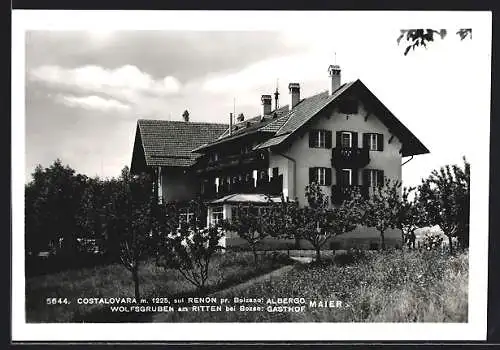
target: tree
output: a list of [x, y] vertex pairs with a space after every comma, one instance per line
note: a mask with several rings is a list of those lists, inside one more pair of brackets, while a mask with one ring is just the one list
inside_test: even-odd
[[148, 175], [144, 174], [134, 177], [130, 175], [128, 167], [124, 167], [118, 182], [117, 191], [106, 206], [105, 212], [106, 218], [106, 230], [119, 237], [120, 256], [120, 260], [124, 267], [128, 269], [131, 273], [134, 285], [134, 292], [136, 300], [140, 298], [139, 270], [141, 262], [145, 260], [152, 252], [153, 245], [151, 233], [155, 224], [155, 221], [153, 216], [152, 183]]
[[82, 196], [79, 214], [79, 222], [84, 231], [86, 236], [101, 239], [103, 243], [102, 247], [111, 261], [120, 262], [120, 232], [115, 226], [116, 221], [110, 219], [110, 215], [114, 212], [114, 203], [117, 202], [123, 187], [122, 178], [117, 178], [103, 179], [96, 177], [88, 180], [87, 186]]
[[46, 249], [50, 246], [58, 246], [62, 242], [62, 251], [70, 256], [77, 252], [77, 237], [83, 232], [77, 220], [81, 197], [87, 185], [87, 177], [76, 173], [69, 165], [63, 165], [59, 158], [49, 167], [44, 169], [41, 165], [36, 166], [32, 179], [25, 187], [26, 217], [26, 250], [38, 251], [42, 249]]
[[[268, 197], [268, 202], [266, 206], [262, 207], [258, 207], [251, 204], [246, 206], [241, 204], [233, 210], [231, 219], [223, 222], [222, 226], [224, 230], [234, 231], [249, 244], [253, 254], [255, 265], [258, 260], [257, 249], [262, 240], [269, 236], [276, 235], [276, 231], [281, 227], [280, 220], [280, 208], [281, 204], [277, 204]], [[284, 201], [282, 195], [282, 202]]]
[[[402, 39], [405, 38], [407, 43], [409, 43], [404, 52], [405, 57], [409, 53], [410, 49], [415, 50], [416, 47], [421, 46], [426, 48], [428, 43], [433, 41], [436, 34], [442, 39], [446, 38], [447, 33], [447, 29], [440, 29], [439, 31], [432, 29], [401, 29], [401, 33], [397, 40], [398, 45], [400, 44]], [[460, 29], [455, 33], [463, 40], [468, 37], [472, 40], [472, 29]]]
[[397, 228], [401, 210], [401, 182], [395, 181], [385, 178], [384, 183], [379, 186], [373, 188], [373, 190], [369, 197], [363, 201], [363, 208], [364, 212], [362, 220], [363, 224], [369, 227], [373, 227], [380, 233], [381, 243], [381, 248], [385, 250], [385, 232], [389, 229]]
[[[398, 206], [399, 210], [396, 221], [395, 227], [401, 230], [402, 234], [402, 243], [409, 241], [410, 244], [413, 236], [413, 243], [414, 245], [415, 230], [423, 226], [427, 225], [425, 209], [418, 198], [418, 194], [414, 193], [416, 188], [412, 187], [408, 188], [404, 186], [400, 203]], [[414, 194], [414, 198], [410, 199], [412, 193]]]
[[445, 165], [438, 170], [434, 170], [428, 178], [423, 180], [419, 187], [420, 197], [420, 201], [426, 209], [427, 217], [431, 225], [438, 225], [448, 239], [449, 244], [450, 254], [453, 254], [452, 238], [456, 236], [462, 248], [467, 248], [469, 240], [470, 193], [470, 165], [463, 156], [463, 169], [457, 165]]
[[164, 215], [160, 215], [160, 225], [159, 229], [161, 233], [157, 258], [157, 265], [166, 269], [172, 268], [178, 271], [184, 278], [195, 286], [199, 290], [203, 292], [206, 290], [210, 269], [210, 263], [215, 254], [223, 248], [219, 243], [224, 234], [220, 226], [206, 226], [204, 216], [206, 208], [202, 202], [196, 200], [189, 203], [190, 212], [194, 214], [189, 220], [184, 219], [180, 217], [179, 212], [175, 203], [169, 203], [160, 209]]
[[293, 226], [296, 236], [306, 240], [312, 244], [316, 252], [316, 261], [321, 262], [321, 248], [328, 240], [334, 237], [351, 231], [355, 229], [361, 218], [361, 212], [359, 204], [360, 197], [358, 192], [353, 192], [350, 198], [344, 201], [337, 207], [330, 208], [328, 198], [322, 191], [320, 186], [315, 183], [306, 186], [306, 197], [308, 205], [300, 208], [296, 205], [291, 207], [288, 215], [292, 215]]

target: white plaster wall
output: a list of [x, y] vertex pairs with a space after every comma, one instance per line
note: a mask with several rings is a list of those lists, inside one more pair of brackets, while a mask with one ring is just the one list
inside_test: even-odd
[[[292, 161], [281, 155], [274, 153], [272, 153], [269, 158], [269, 169], [273, 168], [278, 167], [278, 174], [283, 176], [283, 194], [285, 198], [287, 197], [291, 199], [295, 198], [294, 177], [294, 165]], [[271, 170], [269, 173], [271, 174]]]
[[[391, 135], [388, 128], [372, 113], [365, 122], [366, 110], [360, 102], [358, 113], [351, 115], [347, 119], [345, 114], [340, 114], [335, 110], [331, 113], [317, 116], [310, 129], [323, 129], [332, 131], [332, 147], [336, 147], [336, 131], [353, 131], [358, 132], [358, 147], [362, 147], [363, 133], [379, 133], [384, 135], [384, 151], [370, 151], [370, 162], [365, 168], [370, 169], [377, 169], [384, 170], [384, 175], [393, 180], [401, 180], [401, 156], [399, 152], [402, 144], [395, 135], [389, 145]], [[336, 184], [336, 173], [331, 163], [332, 149], [309, 148], [309, 135], [307, 131], [300, 136], [296, 136], [290, 147], [282, 153], [296, 160], [295, 187], [293, 189], [293, 168], [290, 163], [285, 157], [274, 154], [270, 157], [270, 167], [278, 166], [283, 176], [287, 194], [292, 198], [297, 196], [300, 204], [305, 204], [305, 187], [309, 181], [309, 167], [332, 167], [332, 184]], [[323, 190], [326, 195], [331, 196], [331, 186], [324, 186]], [[362, 169], [358, 169], [358, 183], [362, 184]]]

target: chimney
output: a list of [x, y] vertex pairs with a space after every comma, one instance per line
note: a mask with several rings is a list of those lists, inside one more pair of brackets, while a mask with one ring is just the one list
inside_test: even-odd
[[299, 83], [290, 83], [289, 86], [289, 90], [291, 97], [290, 109], [294, 108], [299, 102], [300, 100], [300, 87]]
[[272, 105], [272, 99], [271, 95], [262, 95], [261, 98], [263, 108], [262, 111], [262, 115], [268, 115], [271, 113]]
[[189, 122], [189, 112], [186, 110], [185, 110], [182, 115], [183, 118], [185, 122]]
[[330, 95], [340, 87], [341, 83], [341, 70], [339, 65], [330, 65], [328, 68], [329, 75], [331, 79], [330, 89], [329, 90]]
[[233, 134], [232, 133], [233, 125], [233, 113], [230, 113], [229, 129], [229, 135]]

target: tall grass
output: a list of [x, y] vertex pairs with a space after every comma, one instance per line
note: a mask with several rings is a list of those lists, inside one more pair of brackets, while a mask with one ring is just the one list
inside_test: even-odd
[[[199, 314], [183, 313], [179, 321], [216, 322], [467, 322], [468, 296], [468, 253], [463, 253], [455, 257], [431, 251], [423, 251], [403, 252], [400, 250], [384, 252], [362, 252], [356, 255], [339, 255], [332, 262], [320, 265], [298, 265], [282, 278], [255, 284], [237, 297], [253, 297], [278, 298], [303, 297], [306, 301], [305, 312], [287, 312], [281, 313], [259, 312], [205, 313]], [[342, 301], [342, 306], [333, 308], [309, 307], [309, 301], [331, 301]]]
[[[89, 298], [134, 297], [134, 288], [130, 272], [118, 263], [113, 265], [79, 269], [29, 278], [26, 281], [26, 322], [99, 322], [112, 321], [102, 305], [77, 305], [77, 298]], [[253, 256], [250, 252], [242, 253], [228, 252], [216, 256], [211, 263], [208, 282], [208, 290], [217, 290], [241, 282], [289, 263], [288, 258], [282, 254], [278, 256], [270, 253], [259, 255], [259, 265], [253, 264]], [[195, 292], [195, 287], [187, 281], [175, 270], [165, 270], [156, 266], [153, 261], [149, 261], [140, 266], [139, 272], [141, 297], [147, 298], [158, 297], [168, 297]], [[46, 298], [68, 298], [71, 304], [47, 305]]]

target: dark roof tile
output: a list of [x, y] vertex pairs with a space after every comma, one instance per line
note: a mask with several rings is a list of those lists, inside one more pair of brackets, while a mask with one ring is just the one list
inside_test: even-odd
[[148, 165], [163, 166], [191, 166], [200, 155], [191, 152], [193, 149], [217, 139], [227, 128], [227, 124], [189, 122], [179, 121], [150, 120], [140, 119], [137, 125], [139, 130], [147, 166]]

